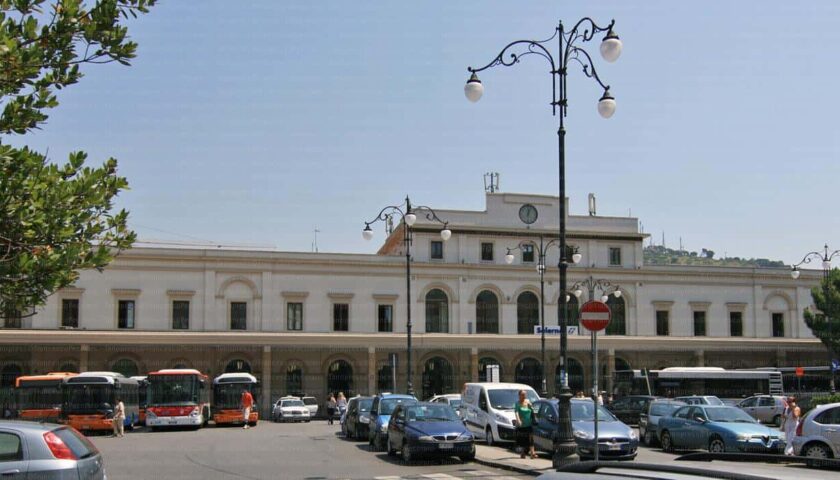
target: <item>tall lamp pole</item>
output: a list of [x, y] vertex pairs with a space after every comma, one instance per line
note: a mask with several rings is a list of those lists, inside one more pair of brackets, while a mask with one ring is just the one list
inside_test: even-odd
[[[551, 246], [558, 246], [558, 239], [555, 238], [544, 244], [544, 237], [539, 235], [539, 246], [529, 241], [521, 241], [516, 247], [508, 248], [505, 257], [506, 264], [512, 264], [514, 260], [514, 256], [512, 252], [518, 250], [522, 251], [529, 246], [533, 248], [536, 247], [538, 256], [538, 262], [536, 267], [539, 274], [540, 282], [540, 314], [541, 336], [541, 363], [542, 375], [540, 396], [544, 398], [548, 396], [546, 374], [545, 328], [544, 293], [544, 279], [546, 267], [546, 255]], [[578, 263], [582, 256], [576, 250], [571, 256], [573, 263]]]
[[411, 256], [410, 249], [413, 239], [412, 226], [417, 222], [417, 214], [423, 214], [428, 221], [440, 223], [443, 227], [440, 232], [441, 238], [446, 242], [451, 236], [451, 231], [448, 227], [448, 223], [440, 219], [432, 208], [425, 206], [413, 206], [407, 195], [405, 201], [401, 204], [384, 207], [373, 220], [366, 222], [362, 233], [365, 240], [371, 240], [374, 235], [370, 225], [383, 220], [389, 226], [395, 218], [401, 221], [403, 225], [403, 239], [405, 251], [406, 283], [406, 299], [407, 319], [406, 323], [407, 341], [407, 356], [406, 363], [407, 385], [406, 394], [414, 395], [412, 376], [412, 329], [410, 293], [411, 289]]
[[[577, 22], [572, 29], [567, 31], [561, 20], [550, 38], [543, 40], [518, 40], [509, 44], [488, 64], [479, 68], [467, 67], [471, 75], [465, 86], [465, 95], [471, 102], [477, 102], [483, 94], [483, 87], [476, 73], [499, 65], [511, 66], [519, 62], [520, 58], [529, 55], [537, 55], [549, 61], [552, 86], [552, 110], [555, 117], [559, 113], [558, 141], [559, 191], [559, 237], [561, 254], [558, 264], [560, 275], [560, 292], [567, 291], [567, 274], [565, 180], [565, 137], [564, 118], [567, 112], [567, 77], [569, 62], [580, 64], [586, 76], [595, 80], [604, 90], [598, 104], [598, 113], [605, 118], [610, 118], [615, 113], [616, 103], [609, 90], [609, 86], [603, 83], [596, 72], [592, 58], [588, 52], [575, 44], [591, 41], [599, 32], [606, 32], [600, 46], [601, 55], [607, 62], [614, 62], [621, 54], [622, 44], [613, 29], [614, 20], [605, 27], [600, 27], [588, 16]], [[578, 461], [575, 442], [572, 433], [570, 414], [571, 393], [565, 377], [560, 396], [557, 439], [554, 446], [553, 465], [557, 468], [565, 464]], [[558, 322], [561, 328], [560, 337], [561, 361], [565, 362], [565, 353], [567, 348], [566, 317], [567, 302], [564, 295], [559, 295], [562, 303], [558, 309]], [[555, 57], [549, 49], [555, 38], [559, 47]], [[562, 366], [564, 372], [566, 367], [564, 362]]]
[[[804, 264], [808, 264], [813, 260], [820, 260], [822, 268], [823, 278], [822, 286], [828, 298], [828, 284], [827, 280], [831, 271], [831, 261], [836, 256], [840, 256], [840, 249], [830, 252], [827, 243], [824, 247], [823, 252], [816, 251], [810, 252], [798, 263], [792, 266], [791, 275], [793, 279], [798, 279], [800, 275], [799, 267]], [[831, 344], [827, 344], [829, 367], [830, 390], [833, 395], [836, 391], [835, 386], [833, 365], [834, 353], [830, 345]], [[828, 319], [829, 337], [832, 337], [832, 322]]]

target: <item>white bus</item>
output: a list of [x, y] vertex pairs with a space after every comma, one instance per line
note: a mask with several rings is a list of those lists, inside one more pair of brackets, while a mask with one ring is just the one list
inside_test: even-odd
[[728, 370], [718, 367], [671, 367], [659, 370], [631, 370], [615, 371], [613, 379], [613, 385], [619, 395], [652, 395], [670, 397], [696, 395], [713, 395], [723, 398], [743, 398], [757, 394], [782, 395], [784, 391], [781, 372], [768, 370]]

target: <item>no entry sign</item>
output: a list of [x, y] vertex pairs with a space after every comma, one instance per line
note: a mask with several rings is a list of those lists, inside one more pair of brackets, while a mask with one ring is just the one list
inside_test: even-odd
[[611, 315], [609, 307], [605, 303], [598, 301], [588, 301], [581, 307], [580, 319], [581, 323], [587, 330], [596, 332], [605, 329], [608, 325], [610, 323]]

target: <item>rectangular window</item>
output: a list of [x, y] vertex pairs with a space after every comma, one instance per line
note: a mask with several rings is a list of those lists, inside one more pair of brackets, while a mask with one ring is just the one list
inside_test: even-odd
[[772, 337], [784, 337], [784, 313], [772, 313]]
[[669, 312], [665, 310], [656, 310], [656, 334], [659, 336], [669, 336]]
[[125, 329], [133, 329], [135, 326], [135, 300], [118, 300], [118, 328]]
[[303, 315], [303, 303], [293, 303], [291, 302], [287, 304], [287, 329], [295, 331], [302, 331]]
[[481, 242], [481, 261], [493, 261], [493, 243], [487, 242]]
[[393, 305], [378, 305], [378, 332], [393, 332]]
[[706, 311], [693, 311], [694, 336], [706, 336]]
[[522, 245], [522, 263], [534, 263], [534, 245], [530, 244]]
[[189, 329], [189, 314], [190, 302], [185, 300], [176, 300], [172, 302], [172, 329]]
[[443, 258], [443, 241], [431, 241], [431, 259], [442, 260]]
[[247, 302], [231, 302], [230, 307], [230, 330], [247, 330]]
[[614, 266], [619, 266], [622, 264], [621, 257], [621, 248], [617, 247], [609, 247], [609, 265]]
[[67, 327], [78, 328], [79, 324], [79, 299], [62, 299], [61, 327]]
[[730, 320], [730, 336], [737, 337], [743, 336], [743, 316], [742, 312], [729, 312]]
[[349, 331], [349, 304], [334, 304], [333, 307], [334, 327], [334, 331]]

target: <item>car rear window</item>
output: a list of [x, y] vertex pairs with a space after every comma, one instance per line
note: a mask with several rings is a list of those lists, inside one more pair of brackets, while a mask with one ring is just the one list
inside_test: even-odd
[[52, 433], [59, 437], [70, 449], [78, 459], [86, 458], [98, 454], [99, 452], [95, 446], [85, 437], [74, 429], [68, 428], [60, 428], [52, 431]]
[[677, 409], [681, 407], [681, 404], [668, 404], [664, 403], [660, 404], [659, 403], [655, 403], [651, 405], [650, 411], [650, 415], [659, 416], [665, 416], [669, 415]]
[[306, 405], [317, 405], [317, 402], [315, 398], [313, 397], [307, 397], [303, 398], [303, 403]]

